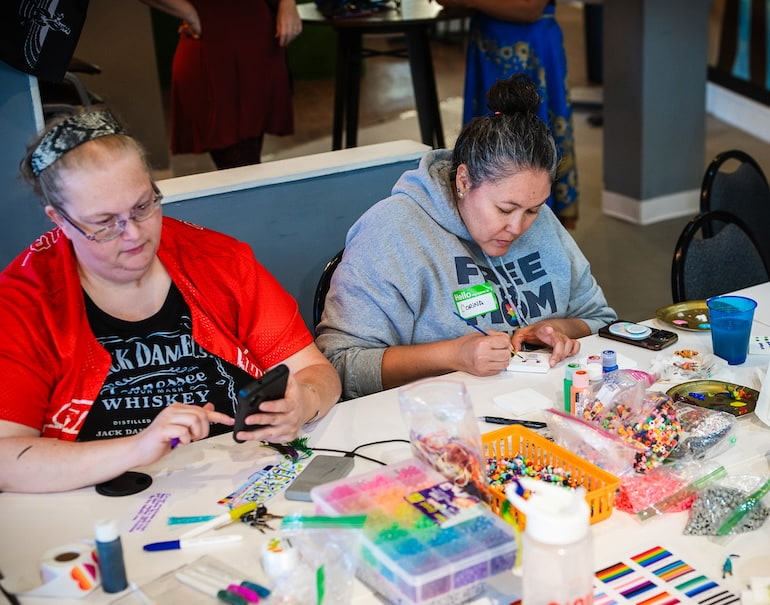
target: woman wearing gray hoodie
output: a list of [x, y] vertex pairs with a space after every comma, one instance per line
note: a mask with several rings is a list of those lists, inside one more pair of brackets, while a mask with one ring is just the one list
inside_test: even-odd
[[[523, 76], [498, 81], [487, 96], [493, 115], [474, 119], [462, 129], [453, 151], [435, 149], [424, 156], [416, 170], [405, 172], [394, 187], [390, 197], [375, 204], [348, 231], [344, 256], [333, 276], [317, 332], [317, 344], [339, 372], [343, 382], [343, 398], [351, 398], [457, 370], [480, 376], [494, 375], [508, 367], [512, 349], [518, 351], [527, 343], [551, 348], [551, 366], [580, 351], [577, 339], [616, 319], [577, 244], [546, 205], [559, 160], [553, 138], [536, 112], [540, 100], [535, 85]], [[469, 328], [465, 322], [481, 328], [488, 336]]]

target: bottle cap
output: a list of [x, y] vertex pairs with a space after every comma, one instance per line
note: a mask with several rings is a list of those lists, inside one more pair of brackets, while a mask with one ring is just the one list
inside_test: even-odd
[[577, 370], [573, 377], [573, 385], [577, 388], [583, 388], [589, 386], [589, 376], [587, 370]]
[[116, 521], [103, 519], [96, 522], [94, 527], [95, 529], [95, 538], [97, 542], [110, 542], [118, 538], [119, 535]]
[[592, 364], [600, 364], [602, 363], [602, 359], [600, 355], [595, 355], [595, 354], [587, 357], [587, 363], [590, 368], [591, 363]]
[[589, 532], [590, 520], [590, 508], [585, 499], [585, 488], [567, 489], [562, 486], [553, 485], [528, 477], [521, 477], [519, 481], [531, 494], [526, 500], [517, 493], [517, 484], [511, 483], [506, 486], [506, 493], [509, 501], [526, 515], [526, 525], [525, 532], [533, 539], [545, 544], [556, 545], [574, 543], [584, 538]]
[[565, 369], [565, 377], [567, 380], [571, 380], [575, 372], [581, 368], [581, 365], [578, 363], [569, 363]]
[[606, 372], [613, 371], [618, 369], [616, 353], [614, 350], [604, 350], [602, 353], [602, 363], [603, 371]]
[[592, 363], [587, 366], [587, 371], [589, 382], [593, 382], [602, 380], [602, 376], [603, 372], [601, 364]]

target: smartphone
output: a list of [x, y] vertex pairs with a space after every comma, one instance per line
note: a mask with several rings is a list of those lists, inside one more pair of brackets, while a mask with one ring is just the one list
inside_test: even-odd
[[287, 499], [311, 502], [310, 490], [315, 487], [347, 476], [353, 467], [354, 461], [353, 456], [336, 456], [316, 454], [307, 466], [287, 489], [284, 494]]
[[660, 350], [675, 343], [678, 339], [678, 335], [674, 332], [653, 328], [632, 322], [622, 320], [618, 320], [599, 329], [598, 334], [599, 336], [656, 351]]
[[252, 431], [266, 426], [261, 424], [249, 425], [245, 424], [245, 420], [249, 415], [259, 412], [262, 401], [281, 400], [284, 396], [290, 369], [286, 365], [282, 364], [273, 368], [259, 378], [242, 388], [238, 393], [238, 403], [233, 431], [233, 438], [238, 444], [244, 441], [236, 438], [238, 431]]

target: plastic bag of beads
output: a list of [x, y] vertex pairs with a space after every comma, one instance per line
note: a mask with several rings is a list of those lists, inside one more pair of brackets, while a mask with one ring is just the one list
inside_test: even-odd
[[360, 530], [365, 520], [364, 516], [323, 517], [295, 515], [283, 519], [280, 531], [273, 535], [262, 551], [262, 566], [272, 581], [270, 600], [271, 605], [303, 605], [310, 603], [321, 605], [348, 605], [352, 600], [356, 566], [358, 558]]
[[717, 369], [715, 357], [711, 354], [689, 349], [678, 349], [672, 354], [665, 352], [659, 352], [651, 363], [651, 370], [659, 375], [660, 380], [678, 383], [710, 378]]
[[555, 442], [569, 451], [599, 467], [619, 477], [633, 472], [635, 461], [638, 454], [644, 453], [644, 448], [638, 444], [630, 443], [602, 429], [594, 424], [556, 409], [551, 408], [543, 411], [544, 416]]
[[485, 502], [491, 502], [481, 437], [473, 407], [464, 383], [457, 381], [438, 379], [426, 379], [399, 389], [399, 400], [402, 413], [409, 430], [409, 437], [415, 457], [422, 460], [465, 491]]
[[648, 382], [621, 370], [614, 381], [602, 383], [586, 401], [583, 414], [585, 419], [606, 431], [619, 437], [632, 445], [641, 447], [641, 451], [637, 453], [634, 467], [637, 472], [646, 472], [662, 463], [678, 444], [681, 427], [671, 398], [663, 393], [644, 390], [649, 386]]
[[[686, 492], [685, 488], [717, 468], [713, 463], [688, 460], [663, 465], [643, 474], [636, 473], [622, 477], [615, 501], [615, 509], [633, 514], [657, 504], [656, 511], [660, 513], [667, 512], [677, 512], [689, 509], [695, 498], [696, 490], [692, 489]], [[669, 498], [678, 492], [681, 497]]]
[[670, 452], [670, 460], [678, 460], [690, 458], [699, 459], [714, 456], [723, 452], [733, 444], [736, 422], [736, 417], [726, 412], [701, 407], [678, 401], [674, 401], [677, 417], [681, 426], [680, 438], [677, 446]]
[[[709, 484], [726, 476], [726, 469], [722, 466], [714, 467], [709, 463], [704, 463], [703, 473], [673, 492], [637, 511], [637, 518], [642, 521], [649, 519], [655, 516], [690, 508], [698, 492], [706, 488]], [[642, 478], [647, 475], [637, 475]], [[698, 465], [701, 463], [693, 463]]]
[[760, 500], [764, 495], [761, 490], [766, 490], [770, 483], [766, 477], [748, 476], [736, 476], [726, 478], [710, 485], [698, 494], [690, 510], [690, 515], [683, 533], [689, 535], [707, 535], [711, 536], [736, 534], [755, 530], [761, 527], [770, 513], [770, 509]]

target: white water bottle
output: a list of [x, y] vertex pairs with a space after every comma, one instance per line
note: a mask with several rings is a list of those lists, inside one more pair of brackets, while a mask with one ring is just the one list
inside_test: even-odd
[[592, 536], [590, 530], [590, 510], [585, 498], [585, 488], [571, 489], [542, 482], [531, 478], [523, 477], [518, 481], [530, 494], [526, 500], [520, 487], [510, 483], [506, 488], [509, 501], [526, 516], [526, 525], [522, 540], [522, 605], [590, 605], [593, 601], [593, 583], [594, 577]]

